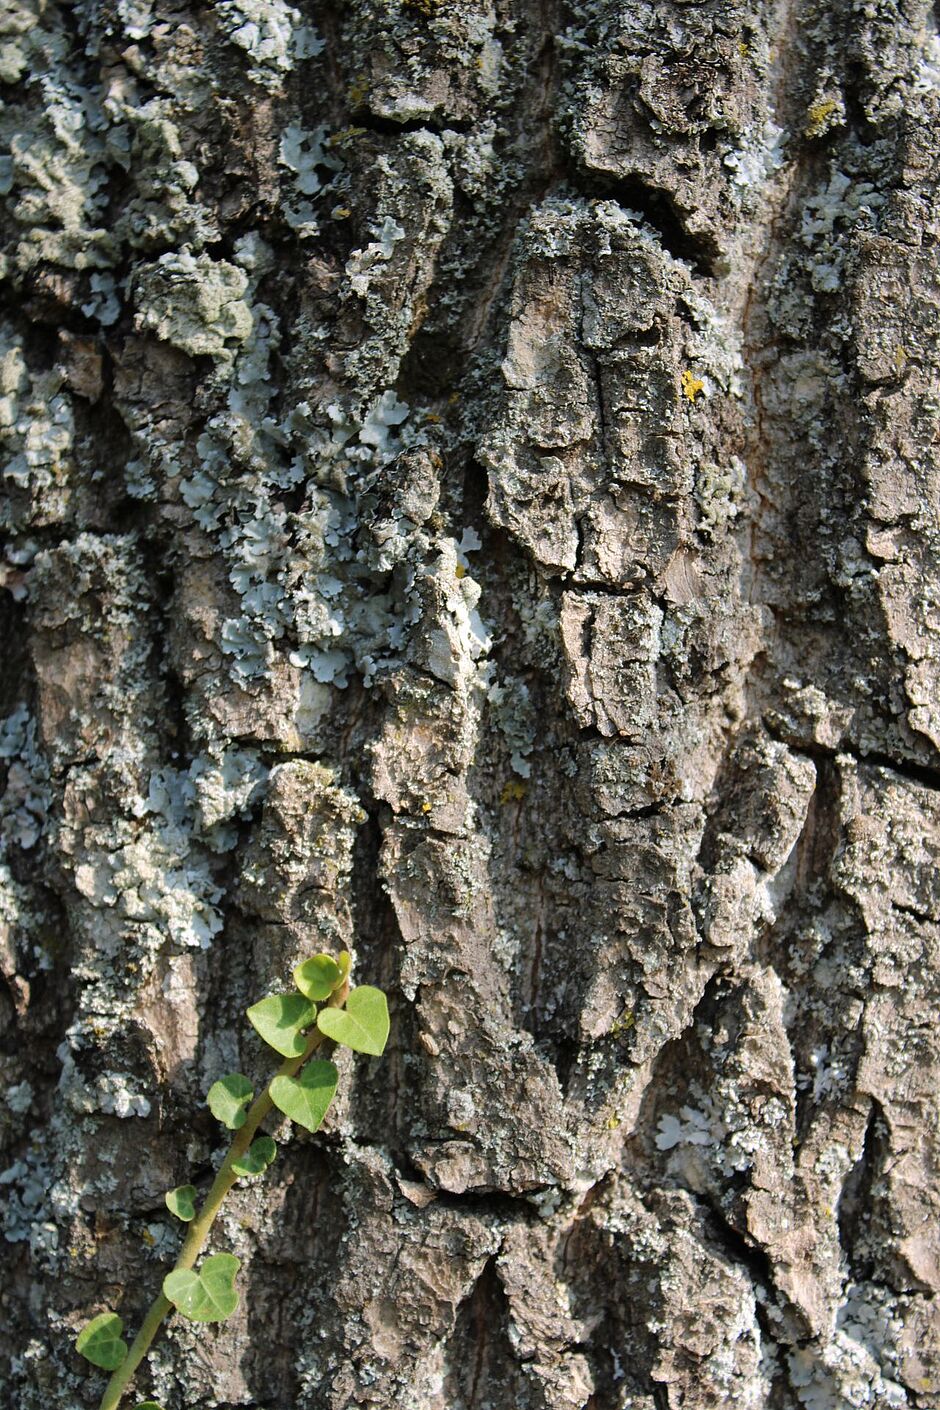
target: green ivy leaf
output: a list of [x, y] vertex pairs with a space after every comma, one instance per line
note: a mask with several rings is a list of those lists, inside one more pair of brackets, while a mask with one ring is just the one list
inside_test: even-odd
[[293, 977], [298, 990], [308, 999], [314, 1001], [325, 1001], [342, 980], [343, 975], [339, 966], [331, 956], [321, 953], [304, 961], [293, 970]]
[[247, 1010], [247, 1017], [262, 1039], [279, 1053], [288, 1058], [302, 1055], [307, 1044], [302, 1031], [311, 1026], [316, 1016], [316, 1007], [300, 994], [293, 993], [288, 995], [274, 995], [260, 1001]]
[[272, 1079], [269, 1090], [272, 1101], [286, 1115], [310, 1132], [318, 1131], [337, 1087], [338, 1073], [332, 1061], [310, 1060], [297, 1078], [279, 1075]]
[[163, 1293], [184, 1317], [194, 1322], [219, 1322], [229, 1317], [238, 1305], [239, 1296], [234, 1287], [234, 1278], [240, 1266], [240, 1260], [230, 1253], [212, 1254], [205, 1259], [198, 1273], [190, 1269], [173, 1270], [163, 1281]]
[[243, 1075], [235, 1073], [227, 1075], [213, 1084], [207, 1095], [207, 1103], [212, 1113], [223, 1125], [232, 1130], [240, 1129], [245, 1123], [248, 1107], [253, 1097], [253, 1089], [250, 1083]]
[[344, 1009], [327, 1006], [320, 1011], [317, 1021], [318, 1027], [324, 1035], [357, 1051], [379, 1057], [385, 1049], [390, 1026], [386, 996], [382, 991], [372, 986], [364, 985], [351, 990]]
[[82, 1329], [75, 1342], [76, 1350], [91, 1363], [105, 1370], [112, 1371], [118, 1368], [126, 1358], [128, 1349], [121, 1336], [123, 1325], [122, 1319], [114, 1313], [105, 1312], [90, 1320]]
[[193, 1185], [187, 1184], [175, 1188], [167, 1192], [165, 1196], [165, 1203], [172, 1214], [183, 1222], [190, 1222], [195, 1216], [196, 1211], [195, 1204], [197, 1196], [197, 1190]]
[[233, 1161], [232, 1166], [234, 1173], [240, 1176], [255, 1176], [263, 1173], [275, 1158], [277, 1151], [276, 1143], [270, 1136], [262, 1135], [253, 1140], [250, 1147], [244, 1154]]

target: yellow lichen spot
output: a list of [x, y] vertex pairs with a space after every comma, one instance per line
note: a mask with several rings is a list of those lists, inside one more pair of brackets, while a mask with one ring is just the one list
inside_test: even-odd
[[687, 369], [681, 373], [681, 385], [683, 394], [687, 397], [690, 402], [694, 404], [698, 395], [704, 391], [704, 381], [696, 377], [692, 371]]
[[740, 40], [738, 46], [739, 54], [743, 57], [747, 57], [750, 51], [748, 45], [744, 40]]
[[825, 99], [811, 106], [807, 111], [804, 135], [810, 138], [818, 137], [824, 133], [829, 125], [828, 121], [837, 107], [835, 99]]
[[458, 563], [455, 567], [455, 576], [459, 579], [464, 578], [467, 574], [467, 568], [462, 564]]
[[426, 801], [421, 804], [421, 812], [426, 815], [432, 811], [432, 807], [433, 805], [429, 802]]
[[500, 802], [504, 804], [514, 801], [520, 801], [525, 798], [527, 790], [527, 784], [517, 779], [513, 779], [506, 783], [503, 788], [500, 795]]
[[894, 363], [896, 371], [900, 374], [905, 368], [908, 357], [906, 349], [901, 345], [897, 345], [894, 350]]
[[432, 17], [441, 4], [441, 0], [403, 0], [405, 8], [414, 10], [426, 17]]
[[635, 1016], [632, 1010], [625, 1010], [621, 1015], [614, 1023], [609, 1031], [611, 1037], [620, 1037], [635, 1026]]
[[348, 90], [347, 96], [349, 101], [352, 106], [357, 107], [363, 103], [368, 94], [369, 89], [368, 74], [362, 73], [357, 76], [353, 81]]
[[346, 206], [338, 206], [333, 209], [332, 214], [333, 218], [340, 220], [345, 219], [351, 216], [352, 212], [351, 208]]
[[425, 423], [432, 424], [440, 424], [442, 419], [438, 414], [430, 412], [425, 414], [424, 419]]
[[448, 398], [448, 405], [456, 405], [460, 400], [460, 393], [457, 391], [453, 391]]
[[149, 1247], [153, 1247], [156, 1243], [156, 1239], [149, 1229], [145, 1229], [141, 1236], [144, 1243]]
[[618, 1129], [621, 1125], [621, 1121], [619, 1117], [615, 1115], [611, 1115], [606, 1122], [607, 1129], [612, 1131]]

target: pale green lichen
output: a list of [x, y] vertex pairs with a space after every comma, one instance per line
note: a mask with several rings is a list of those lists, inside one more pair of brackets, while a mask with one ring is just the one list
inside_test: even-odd
[[5, 851], [14, 846], [27, 851], [36, 846], [45, 828], [47, 812], [51, 802], [51, 790], [49, 769], [39, 747], [36, 721], [26, 705], [21, 703], [8, 717], [0, 722], [0, 762], [6, 765], [6, 786], [0, 800], [0, 848]]
[[747, 485], [747, 468], [739, 457], [733, 456], [724, 465], [705, 461], [697, 467], [694, 493], [702, 515], [702, 527], [712, 532], [719, 530], [738, 516], [744, 503]]
[[223, 260], [215, 260], [206, 254], [195, 255], [185, 246], [183, 251], [167, 253], [154, 263], [137, 267], [133, 281], [138, 327], [194, 356], [206, 355], [223, 364], [232, 362], [236, 347], [250, 337], [253, 326], [252, 311], [244, 296], [248, 288], [248, 278], [244, 270]]
[[14, 0], [7, 0], [0, 12], [0, 82], [7, 84], [17, 84], [28, 70], [41, 45], [36, 42], [39, 17], [43, 7], [38, 0], [33, 0], [29, 3], [18, 3]]
[[248, 78], [271, 91], [281, 87], [285, 75], [293, 69], [298, 61], [315, 56], [323, 47], [323, 42], [312, 28], [303, 24], [300, 11], [278, 0], [222, 0], [214, 9], [220, 26], [227, 39], [248, 57]]
[[[388, 566], [371, 562], [356, 540], [359, 530], [353, 487], [364, 476], [385, 466], [407, 447], [420, 445], [427, 437], [409, 418], [410, 409], [388, 389], [360, 414], [332, 402], [327, 408], [327, 423], [302, 401], [278, 421], [265, 414], [273, 393], [266, 357], [277, 336], [272, 326], [262, 347], [253, 338], [236, 361], [228, 411], [210, 419], [197, 445], [203, 468], [181, 484], [181, 495], [204, 530], [218, 534], [229, 569], [229, 581], [240, 597], [241, 615], [223, 620], [219, 644], [241, 679], [265, 677], [272, 667], [277, 643], [292, 636], [291, 661], [321, 682], [345, 686], [354, 661], [370, 680], [377, 660], [400, 649], [408, 603], [396, 603], [385, 585], [376, 586]], [[307, 505], [290, 515], [278, 504], [277, 493], [307, 478]], [[265, 323], [256, 306], [256, 336]]]
[[[9, 132], [9, 158], [3, 183], [11, 194], [11, 212], [22, 231], [15, 250], [15, 263], [24, 271], [44, 262], [78, 270], [108, 267], [117, 261], [117, 243], [104, 224], [110, 156], [104, 136], [110, 123], [96, 96], [54, 70], [37, 74], [34, 80], [42, 103], [42, 118], [27, 126], [18, 121], [10, 132], [8, 117], [0, 116], [0, 125]], [[45, 62], [53, 58], [63, 45], [63, 35], [41, 33], [31, 38], [32, 47], [41, 46]]]
[[353, 251], [346, 263], [345, 270], [352, 292], [362, 297], [367, 295], [374, 267], [388, 262], [392, 255], [396, 243], [405, 237], [405, 229], [391, 217], [387, 215], [382, 223], [374, 226], [371, 231], [374, 238], [366, 247]]
[[766, 192], [767, 185], [785, 162], [785, 130], [768, 117], [762, 128], [749, 128], [742, 136], [742, 146], [725, 151], [721, 161], [729, 176], [731, 191], [744, 206], [751, 205]]
[[[532, 770], [530, 758], [535, 748], [538, 731], [538, 720], [528, 687], [523, 681], [512, 677], [502, 680], [496, 677], [495, 667], [484, 668], [485, 675], [492, 678], [487, 686], [488, 705], [490, 716], [503, 738], [510, 755], [510, 766], [516, 774], [525, 779], [530, 778]], [[503, 801], [522, 798], [524, 793], [518, 793], [518, 787], [508, 783], [503, 790]]]
[[[319, 194], [342, 168], [343, 163], [337, 152], [327, 139], [327, 130], [325, 126], [309, 131], [296, 125], [289, 125], [282, 133], [278, 151], [278, 163], [293, 174], [293, 186], [302, 198]], [[282, 216], [300, 238], [317, 235], [319, 227], [314, 208], [308, 199], [285, 201], [280, 208]]]
[[834, 168], [825, 187], [806, 199], [799, 237], [811, 254], [807, 262], [814, 291], [833, 294], [841, 288], [847, 247], [846, 234], [858, 227], [877, 228], [880, 213], [887, 200], [870, 181], [858, 181], [844, 171]]
[[116, 126], [111, 133], [124, 135], [118, 160], [121, 166], [134, 171], [135, 193], [125, 205], [116, 226], [116, 235], [134, 249], [164, 248], [172, 240], [196, 250], [220, 235], [215, 215], [191, 195], [201, 176], [197, 167], [183, 152], [183, 141], [178, 120], [179, 107], [167, 98], [154, 98], [141, 105], [113, 99], [106, 106]]
[[69, 479], [75, 430], [72, 400], [63, 388], [62, 373], [54, 369], [33, 376], [26, 360], [22, 338], [7, 325], [0, 325], [0, 452], [3, 458], [3, 476], [8, 488], [0, 514], [0, 525], [11, 530], [61, 520], [69, 500]]
[[134, 810], [141, 823], [115, 822], [106, 844], [92, 852], [76, 872], [76, 888], [99, 908], [113, 908], [121, 920], [134, 926], [142, 940], [147, 934], [157, 950], [165, 933], [178, 945], [206, 948], [223, 925], [218, 905], [223, 893], [214, 878], [208, 854], [231, 850], [238, 837], [234, 821], [245, 814], [262, 789], [268, 772], [252, 752], [235, 749], [197, 757], [187, 771], [166, 767], [151, 774], [147, 796], [136, 799]]
[[840, 1410], [847, 1406], [886, 1410], [900, 1410], [910, 1403], [902, 1378], [902, 1366], [898, 1346], [903, 1342], [905, 1302], [880, 1284], [848, 1281], [831, 1338], [824, 1346], [809, 1344], [787, 1352], [788, 1374], [800, 1405], [809, 1410]]

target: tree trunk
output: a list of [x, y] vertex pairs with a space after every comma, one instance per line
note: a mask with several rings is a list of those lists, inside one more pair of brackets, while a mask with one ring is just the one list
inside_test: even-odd
[[940, 1406], [937, 1138], [940, 905], [940, 570], [938, 566], [940, 40], [926, 0], [634, 4], [627, 0], [353, 0], [304, 14], [280, 0], [153, 8], [149, 0], [12, 1], [2, 22], [5, 307], [0, 412], [5, 451], [0, 908], [4, 1404], [27, 1410], [98, 1405], [104, 1380], [72, 1350], [77, 1327], [108, 1307], [134, 1332], [180, 1241], [163, 1192], [188, 1180], [205, 1190], [222, 1141], [204, 1092], [223, 1072], [272, 1070], [243, 1013], [314, 950], [354, 949], [357, 979], [389, 990], [394, 1029], [384, 1060], [342, 1058], [340, 1098], [320, 1135], [289, 1134], [265, 1179], [240, 1184], [212, 1241], [243, 1259], [238, 1313], [219, 1329], [172, 1319], [136, 1385], [165, 1409], [676, 1410]]

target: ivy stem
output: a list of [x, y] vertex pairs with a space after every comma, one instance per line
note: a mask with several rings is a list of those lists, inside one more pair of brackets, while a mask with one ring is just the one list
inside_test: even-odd
[[[249, 1107], [244, 1124], [239, 1128], [195, 1218], [191, 1221], [177, 1260], [172, 1271], [191, 1269], [203, 1248], [222, 1204], [238, 1177], [231, 1167], [247, 1151], [261, 1123], [274, 1108], [269, 1082]], [[124, 1361], [112, 1374], [99, 1406], [99, 1410], [116, 1410], [138, 1367], [146, 1356], [166, 1316], [173, 1310], [173, 1306], [161, 1291], [150, 1307]], [[275, 1076], [295, 1076], [325, 1040], [324, 1035], [314, 1028], [309, 1035], [302, 1055], [284, 1060]], [[343, 984], [329, 997], [328, 1006], [343, 1007], [349, 991], [348, 976]]]

